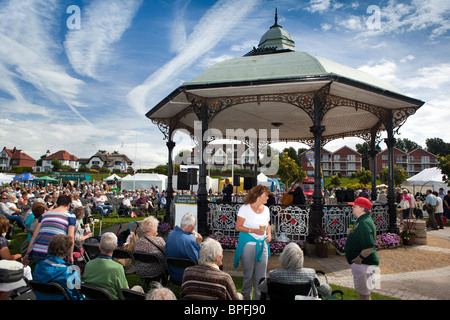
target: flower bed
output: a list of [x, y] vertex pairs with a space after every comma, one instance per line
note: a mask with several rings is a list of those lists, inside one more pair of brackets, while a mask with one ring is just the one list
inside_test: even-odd
[[[395, 248], [400, 246], [400, 236], [396, 233], [385, 233], [387, 234], [378, 235], [376, 240], [375, 245], [376, 250], [384, 249], [388, 249]], [[345, 245], [347, 238], [345, 237], [334, 241], [333, 245], [335, 246], [337, 251], [340, 253], [345, 253]]]

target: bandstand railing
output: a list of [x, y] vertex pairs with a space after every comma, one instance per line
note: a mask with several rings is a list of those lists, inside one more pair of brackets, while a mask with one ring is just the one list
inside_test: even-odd
[[[269, 205], [272, 230], [276, 240], [282, 234], [293, 241], [306, 241], [309, 234], [310, 227], [310, 206], [288, 205]], [[233, 237], [237, 237], [239, 232], [235, 231], [237, 213], [243, 204], [241, 203], [221, 204], [210, 202], [208, 206], [207, 222], [211, 234]], [[325, 205], [323, 209], [322, 229], [327, 236], [333, 239], [338, 239], [346, 236], [346, 231], [350, 224], [355, 218], [352, 213], [352, 207], [346, 204], [338, 205]], [[377, 234], [382, 234], [388, 232], [389, 221], [388, 208], [386, 204], [374, 204], [371, 211], [371, 215], [375, 225]]]

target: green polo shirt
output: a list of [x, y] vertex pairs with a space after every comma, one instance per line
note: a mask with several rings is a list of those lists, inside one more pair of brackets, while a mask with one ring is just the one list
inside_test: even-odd
[[349, 264], [351, 264], [353, 259], [360, 255], [362, 250], [369, 248], [374, 248], [371, 254], [364, 259], [363, 258], [362, 264], [371, 265], [379, 265], [379, 259], [375, 249], [376, 235], [376, 229], [373, 220], [369, 214], [364, 214], [356, 220], [355, 227], [350, 233], [347, 238], [345, 246], [345, 252], [346, 258]]
[[99, 255], [96, 259], [91, 260], [86, 264], [85, 269], [83, 276], [83, 281], [86, 283], [104, 288], [104, 289], [108, 290], [111, 295], [115, 300], [120, 299], [120, 288], [128, 288], [128, 283], [125, 274], [124, 269], [122, 265], [114, 261], [108, 256], [103, 255]]

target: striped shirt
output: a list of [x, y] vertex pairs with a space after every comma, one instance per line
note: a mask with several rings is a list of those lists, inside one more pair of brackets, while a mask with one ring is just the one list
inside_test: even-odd
[[32, 247], [33, 257], [36, 258], [45, 258], [47, 254], [48, 246], [50, 241], [53, 236], [62, 234], [63, 235], [67, 235], [69, 226], [76, 226], [76, 217], [73, 213], [69, 212], [61, 212], [49, 211], [44, 214], [39, 218], [40, 228], [38, 235], [36, 237]]

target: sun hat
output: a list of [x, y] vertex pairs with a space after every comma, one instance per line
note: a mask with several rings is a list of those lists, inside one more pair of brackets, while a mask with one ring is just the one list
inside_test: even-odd
[[27, 285], [23, 279], [24, 275], [23, 267], [24, 268], [23, 264], [17, 261], [11, 260], [5, 260], [1, 259], [0, 262], [0, 292], [9, 292]]
[[350, 202], [347, 204], [351, 205], [355, 205], [360, 206], [366, 209], [370, 210], [372, 206], [372, 204], [370, 200], [366, 198], [362, 197], [358, 197], [354, 202]]

